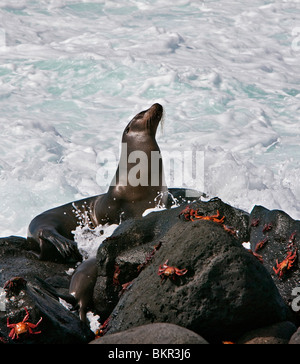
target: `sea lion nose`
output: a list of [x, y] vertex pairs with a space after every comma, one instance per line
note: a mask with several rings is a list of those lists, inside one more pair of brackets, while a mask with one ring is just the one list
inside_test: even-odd
[[160, 121], [163, 115], [164, 111], [163, 106], [158, 103], [154, 103], [147, 112], [151, 117], [152, 118], [157, 119], [158, 123]]
[[156, 103], [152, 105], [150, 109], [155, 109], [157, 112], [160, 111], [162, 112], [163, 110], [162, 104], [161, 106], [159, 103]]

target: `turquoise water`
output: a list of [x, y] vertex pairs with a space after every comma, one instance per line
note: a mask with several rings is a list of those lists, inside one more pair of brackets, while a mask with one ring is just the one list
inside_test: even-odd
[[219, 196], [225, 201], [248, 211], [256, 204], [282, 209], [295, 218], [300, 219], [300, 195], [299, 178], [300, 150], [299, 146], [300, 48], [300, 2], [290, 1], [196, 1], [180, 0], [175, 3], [166, 0], [82, 1], [56, 0], [46, 1], [20, 0], [17, 4], [3, 0], [0, 7], [0, 235], [18, 234], [25, 235], [28, 223], [38, 213], [63, 203], [105, 191], [106, 183], [98, 158], [108, 152], [118, 157], [122, 131], [132, 116], [157, 101], [165, 107], [164, 131], [159, 130], [157, 137], [161, 150], [167, 154], [196, 150], [203, 151], [205, 166], [203, 180], [192, 180], [190, 187], [202, 189], [212, 197]]

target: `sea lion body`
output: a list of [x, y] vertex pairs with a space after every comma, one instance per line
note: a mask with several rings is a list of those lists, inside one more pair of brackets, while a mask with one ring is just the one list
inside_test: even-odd
[[[125, 128], [122, 139], [122, 147], [120, 161], [114, 178], [106, 194], [87, 198], [64, 205], [44, 212], [33, 219], [29, 225], [27, 238], [32, 250], [39, 250], [39, 258], [43, 260], [66, 261], [77, 261], [82, 260], [72, 233], [80, 223], [80, 217], [86, 218], [88, 224], [95, 227], [101, 224], [113, 224], [129, 218], [140, 216], [146, 209], [155, 207], [158, 203], [165, 204], [167, 200], [168, 190], [165, 183], [162, 162], [160, 155], [160, 151], [155, 138], [156, 132], [164, 110], [160, 104], [154, 104], [151, 108], [136, 115]], [[154, 164], [152, 157], [157, 159]]]
[[71, 280], [69, 289], [69, 293], [74, 296], [79, 306], [79, 314], [80, 318], [83, 322], [87, 322], [87, 316], [86, 318], [87, 311], [93, 307], [93, 292], [97, 277], [97, 271], [96, 256], [81, 263], [74, 273]]
[[120, 218], [123, 220], [141, 215], [146, 209], [155, 207], [158, 204], [165, 205], [168, 197], [168, 190], [165, 182], [162, 162], [160, 154], [160, 150], [155, 138], [157, 128], [163, 113], [163, 108], [158, 104], [154, 104], [151, 108], [136, 115], [127, 126], [123, 132], [122, 143], [122, 149], [119, 164], [115, 175], [107, 193], [103, 196], [95, 201], [93, 219], [98, 223], [120, 223]]

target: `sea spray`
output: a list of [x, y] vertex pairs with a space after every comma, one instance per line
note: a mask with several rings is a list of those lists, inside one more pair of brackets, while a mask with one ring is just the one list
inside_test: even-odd
[[[0, 5], [1, 32], [0, 51], [0, 235], [26, 235], [27, 227], [32, 218], [45, 210], [73, 201], [105, 192], [101, 187], [108, 184], [98, 171], [97, 156], [107, 150], [117, 156], [122, 133], [130, 116], [156, 102], [161, 103], [166, 111], [164, 132], [157, 138], [161, 151], [169, 153], [191, 151], [196, 143], [204, 153], [204, 191], [212, 197], [217, 196], [231, 204], [249, 211], [258, 203], [272, 209], [283, 209], [294, 218], [300, 218], [299, 165], [300, 161], [299, 138], [299, 55], [299, 33], [300, 15], [297, 1], [273, 2], [268, 4], [262, 0], [235, 2], [213, 1], [205, 4], [191, 1], [180, 1], [170, 7], [168, 1], [133, 2], [91, 1], [71, 4], [67, 1], [39, 1], [23, 0], [16, 5], [4, 0]], [[178, 185], [176, 187], [202, 187]]]
[[100, 225], [94, 229], [91, 229], [88, 225], [82, 226], [78, 226], [74, 232], [74, 239], [78, 246], [79, 251], [82, 255], [84, 260], [96, 256], [98, 249], [102, 243], [105, 239], [111, 236], [114, 231], [119, 225], [114, 224], [112, 225]]

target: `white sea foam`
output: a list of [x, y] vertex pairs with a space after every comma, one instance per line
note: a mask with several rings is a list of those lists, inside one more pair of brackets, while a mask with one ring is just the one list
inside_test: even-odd
[[284, 210], [295, 218], [300, 219], [300, 191], [299, 174], [300, 154], [299, 139], [300, 59], [299, 42], [300, 10], [298, 1], [260, 0], [237, 2], [219, 0], [202, 2], [189, 0], [177, 1], [171, 5], [168, 0], [125, 0], [121, 2], [102, 0], [77, 1], [61, 0], [24, 0], [16, 2], [1, 1], [0, 10], [1, 43], [0, 48], [0, 235], [4, 236], [12, 234], [25, 235], [30, 220], [40, 212], [64, 203], [103, 192], [107, 182], [100, 172], [99, 157], [108, 152], [118, 156], [122, 131], [131, 117], [158, 101], [164, 106], [166, 113], [163, 133], [158, 133], [157, 139], [162, 151], [168, 152], [198, 150], [204, 152], [204, 192], [248, 211], [256, 204]]
[[74, 232], [74, 238], [77, 242], [78, 248], [84, 260], [90, 258], [95, 257], [97, 253], [99, 247], [106, 238], [111, 236], [114, 231], [118, 226], [116, 223], [112, 225], [103, 225], [105, 226], [100, 225], [94, 229], [91, 229], [87, 226], [81, 226], [83, 227], [78, 226]]

